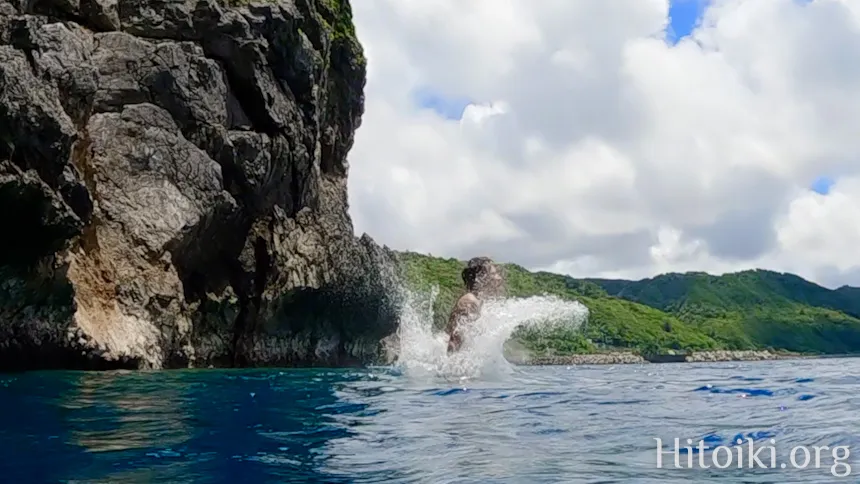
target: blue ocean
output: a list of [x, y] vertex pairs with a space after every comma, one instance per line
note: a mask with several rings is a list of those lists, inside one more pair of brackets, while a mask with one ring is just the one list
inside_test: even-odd
[[359, 369], [210, 369], [128, 372], [36, 372], [0, 375], [0, 481], [14, 483], [404, 483], [815, 482], [845, 481], [860, 473], [860, 439], [857, 434], [860, 399], [860, 359], [781, 360], [757, 362], [558, 366], [516, 366], [504, 356], [504, 344], [514, 329], [530, 320], [584, 323], [586, 311], [580, 304], [544, 298], [528, 298], [488, 306], [461, 352], [448, 357], [444, 338], [432, 330], [427, 305], [410, 303], [400, 323], [400, 354], [394, 365]]
[[[773, 362], [555, 367], [517, 367], [502, 376], [453, 382], [448, 379], [415, 379], [391, 367], [356, 370], [301, 369], [289, 370], [199, 370], [159, 372], [35, 372], [0, 377], [2, 482], [206, 483], [303, 482], [336, 483], [382, 482], [405, 483], [742, 482], [834, 482], [831, 453], [824, 451], [816, 469], [814, 452], [807, 468], [778, 468], [794, 446], [845, 446], [858, 453], [857, 420], [860, 401], [860, 359], [832, 359]], [[739, 437], [776, 449], [777, 468], [712, 468], [683, 468], [675, 468], [672, 454], [664, 454], [662, 468], [657, 467], [656, 438], [662, 439], [664, 452], [670, 452], [675, 438], [706, 442], [709, 446], [728, 445]], [[853, 454], [845, 461], [852, 466], [850, 476], [860, 471], [860, 464]], [[681, 448], [681, 464], [686, 465], [686, 450]]]

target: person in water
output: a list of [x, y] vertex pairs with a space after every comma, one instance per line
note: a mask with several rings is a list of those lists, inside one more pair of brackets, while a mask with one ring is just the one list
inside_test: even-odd
[[480, 317], [483, 304], [487, 300], [502, 296], [504, 288], [504, 277], [501, 269], [489, 257], [476, 257], [468, 261], [467, 266], [462, 272], [462, 276], [467, 292], [458, 299], [453, 308], [449, 317], [446, 332], [449, 336], [448, 350], [449, 354], [460, 349], [463, 342], [463, 335], [467, 326], [473, 323]]

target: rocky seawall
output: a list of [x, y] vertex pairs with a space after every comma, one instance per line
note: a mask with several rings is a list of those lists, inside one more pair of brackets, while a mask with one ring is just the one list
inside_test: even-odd
[[735, 351], [724, 350], [720, 351], [714, 351], [694, 352], [687, 356], [686, 362], [706, 362], [729, 361], [756, 361], [780, 359], [784, 359], [796, 357], [792, 355], [781, 355], [765, 351]]
[[379, 340], [394, 331], [397, 318], [395, 255], [366, 236], [357, 239], [347, 210], [347, 155], [364, 109], [365, 59], [355, 35], [348, 0], [288, 0], [240, 5], [230, 0], [0, 0], [0, 224], [5, 232], [0, 242], [0, 369], [61, 368], [154, 368], [273, 365], [347, 365], [371, 361], [379, 355]]
[[[650, 362], [640, 355], [630, 352], [611, 352], [609, 353], [534, 357], [511, 362], [518, 364], [527, 365], [603, 365], [626, 364], [642, 364]], [[740, 351], [719, 350], [715, 351], [694, 352], [686, 356], [682, 361], [687, 362], [715, 362], [738, 361], [756, 361], [793, 358], [798, 357], [791, 355], [780, 355], [766, 351]]]
[[616, 352], [612, 353], [591, 354], [533, 357], [525, 359], [516, 363], [526, 365], [603, 365], [626, 364], [636, 364], [649, 363], [641, 356], [631, 352]]

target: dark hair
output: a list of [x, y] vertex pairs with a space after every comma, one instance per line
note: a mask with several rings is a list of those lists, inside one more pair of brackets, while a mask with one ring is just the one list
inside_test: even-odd
[[489, 257], [476, 257], [469, 260], [466, 267], [462, 272], [462, 277], [464, 282], [468, 288], [472, 288], [480, 274], [486, 272], [493, 262]]

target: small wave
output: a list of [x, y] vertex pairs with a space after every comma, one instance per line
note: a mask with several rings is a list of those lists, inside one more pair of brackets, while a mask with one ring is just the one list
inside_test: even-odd
[[539, 392], [531, 392], [515, 395], [516, 398], [539, 398], [541, 399], [549, 397], [566, 395], [564, 392], [554, 392], [543, 391]]
[[771, 397], [775, 395], [774, 391], [767, 389], [745, 388], [723, 388], [706, 385], [695, 389], [694, 391], [705, 391], [717, 394], [740, 394], [746, 396], [753, 396], [751, 397], [764, 396]]
[[757, 377], [736, 376], [732, 376], [731, 379], [736, 380], [751, 382], [763, 381], [764, 379], [765, 378]]
[[[746, 444], [750, 441], [755, 442], [760, 442], [772, 439], [778, 436], [777, 432], [769, 430], [758, 430], [760, 431], [741, 432], [737, 433], [730, 437], [724, 436], [714, 432], [706, 434], [697, 439], [690, 439], [694, 442], [702, 441], [704, 451], [710, 451], [719, 446], [733, 447]], [[679, 447], [679, 454], [685, 454], [689, 453], [696, 454], [700, 453], [700, 449], [696, 447]]]
[[[797, 394], [798, 390], [794, 388], [783, 388], [774, 390], [766, 388], [724, 388], [708, 384], [703, 386], [698, 387], [693, 390], [695, 392], [706, 392], [714, 394], [736, 394], [743, 397], [783, 397]], [[807, 401], [817, 397], [817, 395], [805, 393], [795, 397], [800, 401]]]
[[434, 390], [429, 393], [435, 396], [447, 396], [456, 394], [467, 393], [468, 389], [454, 388], [453, 389], [439, 390]]

